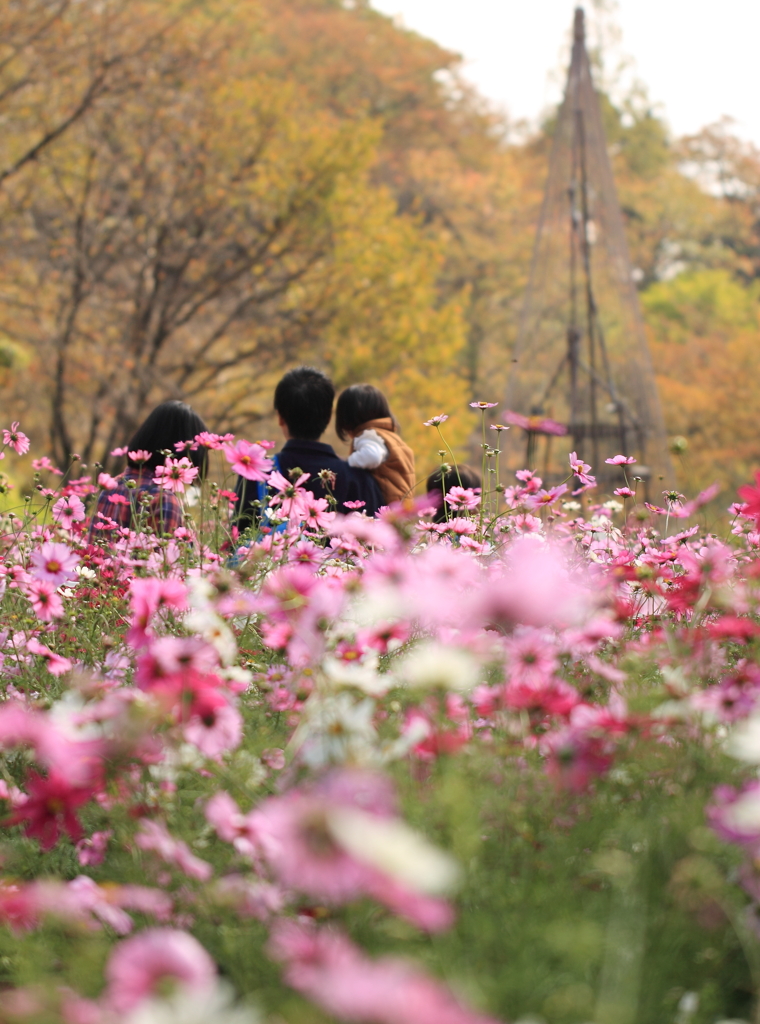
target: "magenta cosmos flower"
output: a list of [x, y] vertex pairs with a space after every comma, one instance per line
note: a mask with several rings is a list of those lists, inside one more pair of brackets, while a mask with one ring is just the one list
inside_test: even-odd
[[63, 830], [76, 842], [83, 837], [83, 829], [74, 811], [93, 796], [93, 787], [75, 785], [58, 772], [51, 770], [46, 777], [30, 769], [26, 778], [27, 799], [16, 809], [6, 823], [12, 825], [25, 823], [25, 834], [29, 837], [38, 839], [44, 852], [56, 845]]
[[618, 466], [635, 464], [637, 460], [633, 457], [627, 457], [621, 454], [619, 454], [605, 460], [607, 464]]
[[10, 430], [6, 429], [3, 430], [3, 440], [5, 445], [11, 447], [17, 454], [22, 455], [28, 453], [30, 446], [30, 442], [28, 437], [18, 429], [19, 425], [18, 421], [14, 421], [11, 426]]
[[165, 928], [151, 928], [119, 943], [115, 948], [106, 966], [107, 1000], [117, 1013], [126, 1013], [148, 998], [165, 992], [167, 984], [174, 984], [199, 993], [207, 992], [215, 983], [216, 971], [211, 957], [195, 938], [183, 931]]
[[76, 567], [79, 561], [77, 557], [65, 544], [47, 542], [41, 545], [31, 556], [31, 573], [33, 577], [44, 580], [52, 584], [56, 588], [72, 579]]
[[236, 473], [247, 480], [265, 481], [273, 468], [272, 460], [267, 457], [265, 448], [257, 443], [251, 443], [241, 439], [234, 444], [224, 444], [223, 449], [226, 459]]
[[173, 459], [167, 456], [164, 466], [156, 467], [153, 482], [159, 485], [162, 489], [176, 493], [184, 493], [186, 486], [190, 486], [198, 474], [198, 470], [186, 456], [179, 459]]

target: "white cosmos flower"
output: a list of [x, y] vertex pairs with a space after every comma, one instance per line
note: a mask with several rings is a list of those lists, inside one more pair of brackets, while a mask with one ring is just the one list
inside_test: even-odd
[[724, 822], [736, 830], [753, 836], [760, 829], [760, 793], [755, 790], [751, 790], [738, 797], [736, 801], [724, 808], [723, 813]]
[[237, 654], [237, 647], [233, 632], [224, 620], [209, 608], [203, 609], [197, 608], [187, 613], [184, 620], [185, 625], [188, 630], [199, 634], [216, 649], [223, 665], [229, 666], [235, 661]]
[[355, 858], [374, 867], [391, 876], [407, 887], [427, 895], [438, 895], [451, 891], [459, 878], [459, 868], [455, 861], [447, 854], [428, 843], [426, 839], [401, 820], [384, 818], [351, 808], [335, 808], [328, 813], [327, 824], [335, 840]]
[[123, 1019], [123, 1024], [260, 1024], [261, 1015], [254, 1008], [234, 1005], [232, 989], [222, 982], [218, 982], [214, 988], [208, 991], [180, 989], [165, 999], [149, 999], [144, 1001]]
[[97, 722], [83, 722], [79, 720], [81, 715], [85, 708], [86, 702], [80, 693], [74, 690], [66, 690], [60, 699], [52, 704], [48, 712], [47, 717], [56, 727], [59, 732], [70, 740], [79, 741], [91, 740], [101, 738], [104, 732], [103, 726]]
[[726, 750], [729, 755], [739, 760], [754, 764], [760, 764], [760, 715], [753, 715], [735, 727], [729, 735], [726, 744]]
[[460, 649], [432, 643], [427, 643], [416, 648], [399, 663], [397, 673], [402, 683], [414, 688], [429, 688], [440, 687], [444, 689], [465, 692], [473, 688], [479, 680], [479, 667], [477, 661], [468, 653]]
[[336, 687], [346, 686], [358, 689], [370, 696], [376, 697], [385, 695], [394, 683], [393, 677], [389, 675], [381, 675], [378, 671], [378, 656], [374, 654], [368, 654], [360, 661], [348, 661], [329, 656], [323, 660], [322, 669], [329, 682]]
[[404, 617], [409, 611], [408, 602], [403, 597], [398, 588], [388, 585], [374, 584], [371, 590], [360, 592], [351, 601], [343, 616], [343, 621], [359, 627], [370, 628], [390, 622], [395, 622]]
[[301, 719], [289, 745], [299, 752], [301, 758], [309, 767], [318, 768], [331, 764], [369, 764], [378, 762], [377, 737], [372, 720], [376, 703], [368, 697], [358, 701], [350, 693], [343, 691], [336, 694], [324, 695], [318, 692], [312, 693], [304, 705]]
[[201, 576], [189, 576], [186, 581], [189, 589], [189, 602], [191, 607], [197, 609], [203, 609], [207, 608], [216, 591], [213, 585], [208, 578]]

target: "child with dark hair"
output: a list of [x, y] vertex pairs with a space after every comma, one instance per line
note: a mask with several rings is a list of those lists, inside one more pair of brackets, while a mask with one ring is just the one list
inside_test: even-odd
[[358, 384], [346, 388], [339, 396], [336, 408], [336, 432], [342, 441], [351, 440], [351, 452], [347, 460], [350, 466], [370, 470], [380, 486], [386, 505], [412, 495], [416, 482], [413, 450], [400, 438], [397, 422], [392, 414], [386, 397], [380, 390], [370, 384]]
[[193, 450], [190, 446], [196, 436], [206, 431], [206, 425], [191, 407], [179, 401], [172, 400], [162, 403], [153, 410], [132, 437], [125, 450], [127, 454], [127, 468], [117, 479], [117, 486], [100, 492], [93, 524], [95, 530], [107, 519], [122, 527], [132, 527], [133, 511], [147, 510], [146, 521], [156, 533], [169, 534], [184, 523], [184, 512], [180, 500], [172, 490], [155, 482], [158, 468], [164, 466], [167, 450], [175, 459], [186, 458], [189, 462], [187, 476], [205, 477], [207, 453], [205, 447]]
[[[429, 475], [426, 483], [428, 494], [438, 507], [438, 510], [433, 518], [434, 522], [443, 522], [447, 519], [445, 497], [454, 487], [481, 489], [481, 481], [477, 472], [468, 465], [463, 464], [456, 467], [447, 466], [444, 474], [441, 467]], [[452, 507], [449, 511], [449, 517], [459, 514]]]
[[[370, 517], [384, 504], [381, 490], [371, 474], [360, 468], [355, 468], [339, 457], [331, 446], [319, 440], [330, 422], [335, 391], [332, 381], [320, 370], [305, 365], [287, 372], [277, 385], [274, 395], [274, 406], [286, 443], [274, 458], [275, 469], [287, 478], [296, 470], [310, 475], [304, 486], [320, 499], [330, 494], [336, 499], [338, 512], [347, 512], [359, 502]], [[243, 528], [254, 522], [256, 513], [253, 503], [258, 495], [239, 478], [236, 489], [238, 496], [238, 521]], [[323, 477], [333, 481], [325, 487]]]
[[274, 408], [278, 415], [281, 427], [286, 427], [289, 438], [318, 441], [326, 429], [331, 419], [335, 390], [333, 383], [323, 372], [312, 367], [302, 366], [287, 372], [276, 386], [274, 397]]

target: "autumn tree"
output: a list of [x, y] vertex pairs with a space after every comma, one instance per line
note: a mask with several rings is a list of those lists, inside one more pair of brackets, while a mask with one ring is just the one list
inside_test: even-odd
[[755, 284], [747, 288], [727, 271], [706, 269], [683, 272], [671, 280], [655, 283], [642, 295], [652, 340], [652, 351], [658, 373], [658, 383], [669, 433], [684, 438], [688, 446], [677, 445], [681, 484], [690, 491], [717, 481], [726, 487], [726, 498], [760, 466], [760, 436], [757, 430], [757, 412], [760, 407], [760, 288]]
[[[168, 394], [193, 400], [213, 424], [237, 430], [269, 413], [273, 382], [286, 366], [302, 359], [365, 371], [413, 401], [414, 416], [430, 415], [426, 400], [463, 402], [464, 392], [452, 371], [463, 339], [457, 306], [440, 302], [434, 286], [439, 262], [430, 241], [420, 236], [411, 217], [400, 217], [386, 190], [370, 180], [378, 132], [371, 119], [348, 122], [312, 105], [302, 92], [255, 68], [260, 11], [226, 4], [183, 21], [165, 36], [160, 58], [145, 64], [143, 86], [128, 96], [105, 97], [8, 192], [11, 215], [5, 222], [3, 330], [35, 351], [35, 381], [26, 403], [48, 399], [50, 447], [61, 462], [75, 449], [87, 460], [101, 458], [131, 431], [151, 403]], [[347, 344], [372, 352], [370, 361], [345, 352]], [[142, 17], [151, 25], [152, 7], [145, 4]]]

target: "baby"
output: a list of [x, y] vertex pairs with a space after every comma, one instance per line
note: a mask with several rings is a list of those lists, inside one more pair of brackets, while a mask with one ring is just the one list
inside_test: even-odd
[[369, 384], [348, 386], [339, 396], [336, 407], [336, 431], [342, 441], [352, 440], [352, 449], [347, 461], [353, 467], [370, 470], [380, 486], [386, 505], [412, 495], [416, 483], [413, 451], [400, 437], [396, 421], [392, 415], [386, 398], [380, 390]]

